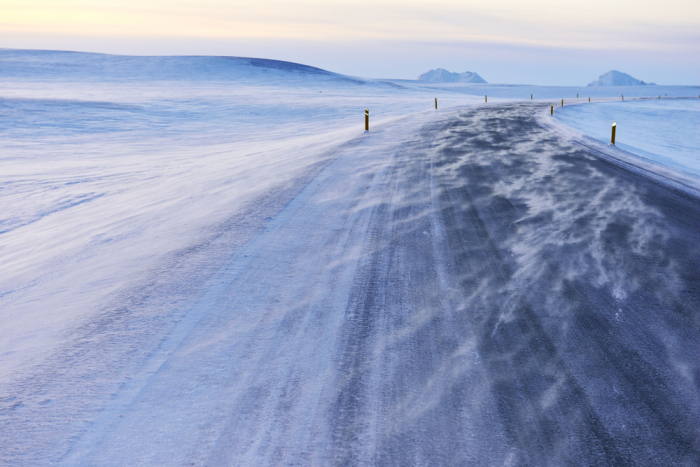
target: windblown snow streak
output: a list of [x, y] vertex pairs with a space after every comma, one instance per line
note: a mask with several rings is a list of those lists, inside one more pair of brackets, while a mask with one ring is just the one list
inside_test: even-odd
[[[595, 141], [586, 146], [562, 130], [542, 123], [543, 104], [531, 104], [529, 87], [488, 87], [502, 97], [528, 97], [528, 103], [454, 108], [483, 100], [483, 86], [356, 80], [297, 65], [263, 60], [187, 57], [167, 59], [0, 50], [6, 63], [0, 106], [2, 216], [0, 226], [0, 459], [2, 465], [698, 465], [700, 460], [700, 202], [663, 180], [668, 171], [647, 178], [629, 162], [593, 156]], [[373, 109], [371, 133], [361, 133], [364, 107]], [[536, 97], [571, 91], [575, 88], [535, 88]], [[436, 90], [444, 90], [439, 111], [432, 108]], [[49, 78], [56, 67], [67, 68], [58, 81]]]
[[[503, 105], [452, 112], [425, 125], [423, 115], [390, 126], [340, 153], [258, 236], [239, 249], [215, 277], [207, 294], [116, 392], [113, 399], [75, 440], [66, 439], [44, 455], [65, 465], [310, 465], [696, 465], [700, 459], [700, 363], [697, 358], [700, 343], [700, 205], [697, 200], [595, 158], [535, 123], [532, 105]], [[28, 432], [20, 439], [3, 430], [4, 460], [39, 462], [20, 448], [39, 441]], [[3, 411], [3, 426], [21, 427], [20, 407]]]

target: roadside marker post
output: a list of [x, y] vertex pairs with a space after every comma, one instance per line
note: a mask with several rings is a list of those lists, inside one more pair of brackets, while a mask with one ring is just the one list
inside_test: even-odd
[[487, 103], [487, 96], [485, 96], [485, 103]]
[[531, 100], [533, 100], [533, 94], [531, 94]]
[[553, 115], [553, 105], [551, 105], [550, 112], [551, 115]]
[[578, 92], [576, 97], [579, 98], [579, 95]]
[[435, 100], [435, 109], [438, 109], [438, 102], [436, 97]]
[[562, 99], [561, 101], [561, 105], [563, 108], [564, 104], [564, 99]]
[[620, 100], [624, 101], [624, 94], [620, 95], [622, 96], [622, 99]]
[[369, 130], [369, 110], [367, 109], [365, 109], [365, 131], [368, 132]]
[[591, 102], [591, 98], [589, 96], [588, 100], [589, 104]]
[[611, 141], [612, 145], [615, 145], [616, 129], [616, 122], [613, 122], [612, 126], [612, 130]]

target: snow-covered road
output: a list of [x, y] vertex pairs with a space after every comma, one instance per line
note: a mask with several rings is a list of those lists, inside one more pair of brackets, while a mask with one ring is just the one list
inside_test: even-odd
[[571, 105], [558, 109], [554, 117], [566, 125], [602, 142], [610, 142], [612, 122], [616, 122], [616, 143], [617, 147], [636, 155], [640, 162], [655, 165], [654, 171], [672, 170], [677, 173], [696, 180], [695, 185], [700, 184], [700, 135], [697, 129], [700, 124], [700, 100], [697, 96], [693, 98], [679, 99], [645, 99], [609, 102], [599, 105]]
[[607, 162], [537, 123], [544, 104], [525, 103], [484, 106], [417, 114], [384, 125], [329, 152], [328, 160], [279, 213], [275, 212], [205, 284], [206, 293], [170, 327], [142, 314], [104, 315], [36, 373], [15, 384], [12, 398], [0, 408], [0, 459], [12, 465], [564, 465], [699, 465], [700, 453], [700, 204], [698, 199]]

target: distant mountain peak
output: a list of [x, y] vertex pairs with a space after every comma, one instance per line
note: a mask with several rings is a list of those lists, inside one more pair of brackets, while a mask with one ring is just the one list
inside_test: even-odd
[[633, 77], [628, 74], [615, 70], [612, 70], [602, 75], [596, 80], [588, 84], [587, 86], [626, 86], [649, 85], [655, 85], [655, 83], [646, 83]]
[[439, 68], [437, 69], [431, 70], [419, 76], [418, 80], [423, 81], [441, 83], [481, 83], [486, 84], [487, 82], [475, 72], [454, 73], [444, 69]]

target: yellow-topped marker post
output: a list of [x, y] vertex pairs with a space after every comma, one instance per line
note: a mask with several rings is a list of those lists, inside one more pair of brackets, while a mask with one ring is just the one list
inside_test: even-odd
[[615, 145], [616, 129], [616, 122], [613, 122], [612, 127], [611, 144], [614, 145]]

